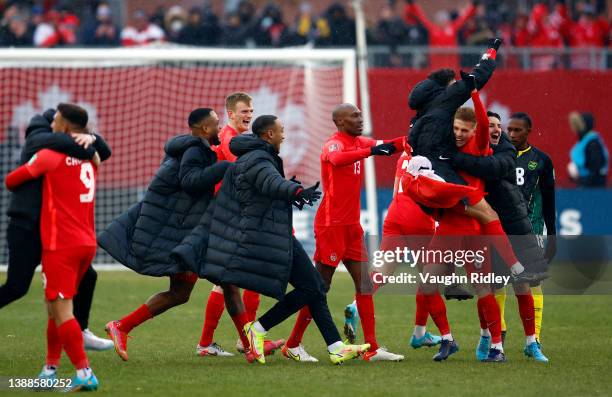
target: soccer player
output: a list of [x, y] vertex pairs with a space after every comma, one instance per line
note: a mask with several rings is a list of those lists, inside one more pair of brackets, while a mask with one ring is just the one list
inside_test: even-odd
[[[96, 240], [94, 218], [94, 205], [97, 168], [100, 161], [99, 156], [95, 155], [94, 160], [79, 160], [62, 153], [47, 149], [43, 149], [35, 154], [29, 161], [12, 172], [6, 178], [6, 185], [9, 190], [13, 190], [24, 183], [42, 177], [43, 189], [40, 228], [42, 240], [42, 262], [45, 297], [48, 313], [47, 336], [47, 353], [46, 364], [38, 377], [44, 379], [57, 379], [56, 374], [63, 348], [76, 370], [76, 374], [68, 391], [85, 391], [98, 390], [98, 381], [90, 367], [84, 348], [83, 336], [79, 324], [73, 315], [73, 299], [83, 276], [95, 256], [96, 248]], [[53, 131], [59, 133], [87, 134], [88, 115], [84, 109], [72, 104], [60, 103], [54, 116], [52, 127]]]
[[[236, 156], [231, 152], [229, 147], [231, 139], [249, 130], [254, 110], [251, 96], [243, 92], [236, 92], [227, 96], [225, 103], [226, 112], [229, 120], [226, 126], [222, 128], [219, 134], [220, 144], [214, 148], [219, 160], [225, 160], [232, 162], [236, 161]], [[214, 340], [214, 334], [225, 307], [225, 301], [232, 298], [226, 296], [224, 299], [223, 289], [219, 286], [214, 286], [209, 296], [205, 311], [205, 318], [199, 343], [196, 348], [196, 353], [200, 356], [217, 356], [222, 357], [233, 356], [233, 354], [224, 350]], [[243, 308], [239, 307], [233, 317], [240, 316], [242, 311], [246, 311], [246, 322], [252, 321], [256, 318], [256, 314], [260, 301], [260, 294], [244, 289], [243, 296]], [[272, 341], [266, 341], [266, 353], [270, 354], [283, 345], [284, 339]], [[239, 352], [244, 354], [244, 347], [241, 339], [238, 339], [236, 347]]]
[[[40, 262], [42, 252], [39, 220], [42, 201], [42, 179], [38, 178], [20, 186], [11, 194], [8, 212], [10, 218], [7, 230], [7, 239], [9, 255], [7, 278], [5, 284], [0, 287], [0, 308], [23, 297], [29, 289], [36, 268]], [[91, 160], [97, 151], [102, 161], [110, 157], [111, 150], [101, 136], [93, 134], [76, 134], [72, 137], [67, 134], [52, 134], [51, 124], [55, 113], [55, 109], [48, 109], [41, 115], [35, 115], [31, 120], [25, 132], [25, 145], [21, 152], [20, 163], [24, 164], [38, 151], [45, 148], [60, 152], [81, 160]], [[83, 332], [85, 348], [89, 350], [106, 350], [112, 348], [112, 341], [95, 336], [88, 328], [88, 322], [97, 276], [93, 267], [88, 267], [74, 299], [74, 313]]]
[[[549, 156], [529, 143], [529, 135], [532, 129], [532, 119], [525, 113], [519, 112], [512, 115], [507, 128], [510, 139], [518, 151], [516, 171], [516, 183], [519, 187], [527, 204], [528, 215], [532, 226], [533, 233], [538, 236], [543, 236], [546, 231], [547, 238], [544, 256], [548, 262], [552, 261], [556, 253], [556, 217], [555, 194], [555, 180], [553, 164]], [[540, 282], [531, 283], [534, 301], [536, 337], [539, 345], [543, 310], [543, 297]], [[544, 238], [540, 237], [541, 246], [544, 247]]]
[[[535, 237], [532, 233], [532, 227], [528, 218], [527, 206], [516, 182], [516, 150], [506, 134], [502, 133], [501, 124], [501, 118], [497, 113], [487, 112], [489, 123], [490, 142], [493, 148], [493, 155], [482, 157], [457, 152], [453, 157], [452, 162], [454, 166], [486, 181], [487, 200], [499, 215], [505, 232], [510, 235], [510, 239], [516, 254], [529, 271], [532, 266], [541, 271], [545, 267], [544, 259]], [[526, 338], [525, 350], [527, 355], [545, 363], [547, 359], [542, 353], [536, 342], [534, 312], [534, 301], [528, 283], [513, 282], [513, 286], [517, 300], [518, 307]], [[491, 343], [491, 338], [488, 329], [481, 329], [481, 336], [476, 351], [477, 359], [482, 360], [487, 358]], [[505, 336], [504, 308], [506, 287], [496, 290], [495, 295], [499, 305], [502, 322], [502, 343]], [[507, 273], [506, 265], [498, 265], [499, 261], [497, 257], [493, 257], [493, 263], [496, 274]]]
[[[341, 104], [334, 109], [332, 117], [338, 131], [325, 142], [321, 156], [321, 169], [324, 192], [323, 198], [316, 214], [314, 223], [316, 244], [314, 258], [317, 269], [322, 276], [327, 290], [330, 287], [333, 275], [341, 260], [353, 279], [356, 292], [356, 303], [361, 319], [366, 343], [370, 344], [371, 350], [363, 356], [365, 361], [401, 361], [404, 357], [390, 352], [378, 346], [376, 341], [372, 283], [367, 273], [362, 277], [363, 270], [367, 268], [368, 257], [364, 241], [364, 234], [360, 224], [360, 195], [363, 160], [372, 155], [391, 155], [397, 150], [403, 150], [404, 137], [378, 144], [376, 140], [362, 137], [363, 127], [363, 118], [360, 110], [352, 104]], [[301, 344], [302, 337], [311, 319], [309, 309], [306, 307], [300, 310], [296, 323], [288, 340], [282, 351], [286, 357], [299, 361], [317, 361], [309, 355]]]
[[210, 146], [218, 144], [219, 118], [211, 108], [197, 108], [190, 113], [187, 121], [191, 134], [175, 136], [167, 142], [165, 148], [166, 156], [148, 188], [143, 199], [114, 221], [99, 237], [99, 245], [121, 263], [141, 274], [170, 277], [169, 290], [154, 295], [132, 312], [118, 320], [107, 322], [106, 331], [114, 343], [116, 352], [125, 362], [128, 358], [127, 349], [127, 336], [135, 327], [173, 307], [186, 303], [198, 278], [196, 274], [188, 271], [170, 260], [171, 251], [199, 222], [213, 198], [215, 186], [222, 178], [229, 165], [228, 161], [217, 161], [217, 156]]

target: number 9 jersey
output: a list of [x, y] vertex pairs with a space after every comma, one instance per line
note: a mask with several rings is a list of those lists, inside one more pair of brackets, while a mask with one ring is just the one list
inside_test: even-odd
[[97, 168], [91, 161], [76, 159], [52, 150], [44, 149], [34, 155], [25, 166], [32, 178], [43, 177], [43, 200], [40, 225], [42, 244], [43, 250], [57, 250], [69, 248], [88, 246], [96, 247], [96, 241], [94, 217], [94, 210]]

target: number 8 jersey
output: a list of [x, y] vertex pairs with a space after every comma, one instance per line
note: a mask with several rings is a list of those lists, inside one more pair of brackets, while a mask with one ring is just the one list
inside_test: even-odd
[[41, 212], [40, 230], [43, 250], [56, 250], [84, 246], [96, 246], [96, 240], [94, 218], [94, 201], [96, 185], [97, 168], [90, 160], [79, 160], [49, 149], [44, 149], [35, 154], [25, 166], [33, 178], [43, 177], [43, 202]]

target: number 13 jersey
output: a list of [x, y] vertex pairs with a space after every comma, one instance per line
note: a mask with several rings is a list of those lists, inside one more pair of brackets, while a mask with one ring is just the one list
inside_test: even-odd
[[96, 185], [97, 167], [89, 160], [79, 160], [49, 149], [44, 149], [35, 154], [26, 165], [32, 177], [43, 177], [43, 200], [40, 225], [42, 244], [43, 250], [56, 250], [84, 246], [96, 246], [96, 240], [94, 218], [94, 201]]

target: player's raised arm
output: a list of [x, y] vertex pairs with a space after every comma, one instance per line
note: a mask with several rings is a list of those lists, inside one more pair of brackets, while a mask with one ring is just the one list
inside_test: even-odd
[[489, 144], [490, 140], [489, 133], [489, 121], [487, 115], [487, 111], [485, 107], [480, 98], [478, 91], [474, 89], [471, 94], [471, 97], [474, 103], [475, 112], [477, 121], [476, 138], [477, 145], [483, 155], [486, 154], [490, 146]]

